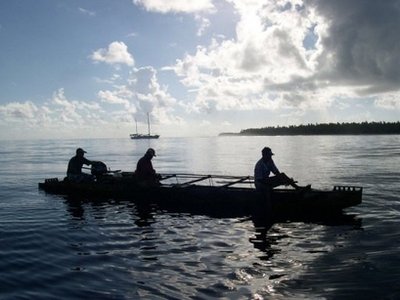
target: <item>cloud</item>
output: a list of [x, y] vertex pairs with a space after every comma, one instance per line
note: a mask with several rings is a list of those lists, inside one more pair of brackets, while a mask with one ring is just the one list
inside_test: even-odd
[[255, 0], [227, 0], [232, 6], [239, 17], [234, 38], [221, 40], [213, 39], [208, 46], [198, 46], [195, 52], [176, 60], [175, 64], [166, 68], [174, 71], [184, 85], [192, 92], [194, 101], [186, 105], [188, 111], [209, 112], [217, 110], [278, 109], [320, 109], [329, 107], [338, 99], [353, 99], [398, 90], [400, 81], [400, 41], [397, 37], [400, 26], [400, 1], [391, 0], [382, 2], [359, 0], [350, 1], [280, 0], [264, 2]]
[[107, 49], [103, 48], [97, 50], [90, 56], [93, 61], [98, 62], [104, 62], [111, 65], [117, 65], [124, 64], [130, 66], [134, 66], [134, 59], [132, 55], [128, 52], [128, 48], [125, 43], [116, 41], [110, 44]]
[[199, 26], [197, 33], [197, 36], [202, 36], [205, 31], [211, 24], [210, 20], [207, 18], [200, 16], [201, 15], [196, 15], [195, 18], [196, 21], [198, 22]]
[[177, 102], [177, 100], [169, 94], [167, 86], [161, 86], [158, 81], [157, 74], [157, 70], [152, 67], [143, 67], [134, 70], [129, 79], [126, 89], [132, 92], [131, 100], [136, 109], [135, 117], [144, 120], [147, 113], [152, 113], [157, 122], [158, 121], [162, 120], [162, 122], [168, 124], [174, 122], [172, 117], [169, 117], [174, 110], [174, 106]]
[[311, 21], [303, 19], [301, 15], [297, 14], [295, 8], [283, 10], [278, 6], [264, 4], [257, 1], [231, 1], [241, 18], [236, 27], [236, 39], [218, 41], [214, 38], [209, 46], [198, 46], [196, 53], [177, 60], [175, 65], [170, 67], [180, 78], [184, 85], [196, 92], [196, 98], [191, 108], [193, 110], [210, 112], [214, 110], [267, 108], [273, 106], [273, 101], [267, 100], [274, 98], [274, 91], [271, 86], [287, 82], [296, 76], [308, 76], [313, 74], [314, 66], [313, 56], [308, 55], [303, 46], [303, 41]]
[[[174, 108], [178, 101], [168, 92], [168, 87], [159, 84], [157, 70], [152, 67], [148, 66], [149, 67], [133, 68], [128, 79], [119, 85], [114, 85], [112, 89], [108, 90], [101, 90], [98, 94], [99, 99], [104, 103], [117, 106], [123, 104], [125, 112], [135, 118], [140, 122], [147, 122], [147, 114], [151, 112], [152, 122], [156, 123], [161, 122], [164, 124], [181, 123], [182, 119], [173, 116]], [[117, 116], [121, 119], [126, 118], [123, 116]]]
[[6, 105], [0, 106], [0, 114], [2, 117], [2, 119], [12, 120], [10, 119], [19, 120], [26, 120], [33, 119], [38, 111], [38, 109], [36, 105], [30, 101], [27, 101], [23, 103], [15, 102], [7, 103]]
[[116, 92], [108, 91], [99, 91], [98, 93], [98, 97], [104, 102], [111, 104], [122, 104], [126, 107], [128, 108], [129, 106], [129, 100], [127, 100], [127, 96], [129, 97], [129, 95], [126, 95], [125, 96], [123, 91], [114, 91]]
[[93, 11], [90, 11], [86, 9], [79, 7], [78, 9], [80, 13], [85, 14], [83, 15], [87, 15], [91, 17], [95, 16], [97, 14]]
[[[82, 126], [88, 124], [92, 124], [93, 119], [97, 120], [103, 120], [100, 116], [103, 112], [99, 104], [95, 102], [91, 102], [72, 100], [67, 99], [64, 93], [64, 89], [59, 89], [58, 91], [54, 92], [51, 100], [49, 104], [51, 108], [52, 113], [51, 114], [55, 121], [58, 119], [65, 123], [69, 123], [73, 126]], [[55, 114], [57, 116], [55, 119]]]
[[31, 138], [44, 137], [49, 138], [86, 137], [90, 136], [95, 137], [115, 136], [123, 132], [132, 126], [133, 120], [131, 112], [125, 109], [109, 110], [105, 111], [99, 102], [73, 100], [69, 99], [65, 96], [64, 89], [61, 88], [53, 93], [50, 99], [39, 105], [29, 101], [23, 102], [12, 102], [5, 105], [0, 105], [0, 137], [10, 139], [21, 138], [26, 139], [26, 130], [29, 129]]
[[155, 12], [166, 13], [187, 13], [206, 12], [210, 12], [214, 10], [214, 6], [211, 0], [198, 0], [194, 1], [190, 0], [167, 0], [169, 1], [161, 0], [133, 0], [133, 4], [144, 7], [146, 10]]
[[157, 70], [151, 67], [132, 68], [130, 77], [124, 80], [114, 74], [112, 82], [118, 79], [122, 84], [118, 85], [114, 84], [112, 89], [98, 91], [98, 97], [99, 101], [75, 100], [67, 97], [63, 88], [56, 90], [49, 99], [39, 106], [30, 101], [22, 102], [13, 102], [0, 106], [0, 127], [18, 131], [21, 135], [20, 125], [40, 131], [45, 130], [67, 134], [66, 136], [96, 135], [101, 136], [107, 133], [112, 135], [112, 128], [131, 128], [135, 118], [141, 123], [147, 123], [147, 113], [151, 113], [152, 125], [162, 123], [163, 125], [178, 124], [184, 124], [183, 119], [173, 114], [177, 101], [168, 91], [168, 87], [160, 85], [157, 76]]
[[396, 92], [398, 93], [388, 93], [381, 95], [380, 94], [374, 102], [374, 104], [378, 107], [390, 110], [399, 110], [400, 112], [400, 92]]
[[323, 50], [318, 59], [319, 71], [316, 76], [327, 78], [337, 84], [359, 86], [361, 94], [372, 94], [398, 89], [400, 81], [400, 58], [398, 54], [400, 50], [400, 41], [397, 36], [400, 29], [400, 1], [396, 0], [378, 1], [365, 1], [361, 0], [345, 1], [322, 1], [308, 0], [304, 3], [309, 6], [326, 22], [326, 28], [319, 33]]
[[137, 37], [138, 35], [138, 33], [136, 32], [132, 32], [128, 34], [127, 37]]

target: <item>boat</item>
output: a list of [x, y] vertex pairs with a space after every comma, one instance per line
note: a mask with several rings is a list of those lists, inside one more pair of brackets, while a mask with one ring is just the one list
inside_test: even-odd
[[76, 183], [56, 178], [47, 179], [39, 184], [39, 188], [47, 193], [77, 197], [85, 197], [96, 201], [100, 199], [126, 199], [140, 204], [151, 203], [162, 209], [179, 212], [200, 213], [208, 214], [250, 215], [261, 212], [267, 213], [286, 218], [290, 218], [300, 215], [304, 216], [323, 215], [335, 213], [340, 213], [345, 209], [362, 203], [362, 187], [352, 186], [334, 186], [331, 190], [303, 189], [298, 190], [291, 188], [274, 188], [270, 193], [261, 193], [254, 188], [254, 178], [250, 176], [233, 176], [190, 174], [160, 174], [160, 184], [152, 186], [143, 185], [137, 181], [133, 172], [119, 172], [114, 174], [108, 174], [98, 177], [94, 182]]
[[136, 125], [136, 133], [132, 134], [130, 134], [130, 138], [133, 139], [158, 139], [159, 137], [159, 135], [155, 134], [151, 134], [150, 125], [150, 120], [148, 112], [147, 114], [148, 132], [148, 134], [139, 134], [137, 128], [137, 122], [135, 119]]

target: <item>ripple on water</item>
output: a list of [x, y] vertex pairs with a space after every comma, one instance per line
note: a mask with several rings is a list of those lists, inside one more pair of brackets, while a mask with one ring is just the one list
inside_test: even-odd
[[[373, 299], [398, 299], [400, 294], [396, 280], [400, 277], [399, 233], [400, 189], [398, 183], [399, 137], [336, 137], [240, 137], [240, 151], [236, 151], [239, 138], [178, 140], [170, 139], [155, 141], [162, 150], [156, 161], [158, 169], [167, 172], [178, 163], [177, 168], [183, 172], [207, 172], [214, 170], [220, 174], [251, 174], [254, 162], [248, 158], [258, 156], [260, 148], [266, 144], [277, 150], [276, 160], [283, 170], [303, 182], [311, 182], [313, 186], [330, 188], [334, 184], [360, 185], [364, 187], [363, 205], [345, 210], [355, 216], [336, 222], [323, 222], [317, 223], [295, 222], [280, 223], [265, 227], [248, 218], [236, 219], [220, 219], [161, 211], [154, 207], [139, 207], [128, 201], [77, 201], [49, 195], [37, 190], [37, 182], [47, 177], [64, 176], [66, 159], [77, 144], [89, 149], [92, 157], [101, 158], [113, 154], [111, 167], [121, 168], [134, 163], [144, 146], [124, 140], [82, 140], [76, 141], [1, 143], [0, 148], [2, 167], [0, 171], [0, 288], [1, 298], [52, 299], [180, 299], [184, 298], [263, 299], [335, 299], [355, 297]], [[209, 151], [210, 163], [203, 159], [205, 151]]]

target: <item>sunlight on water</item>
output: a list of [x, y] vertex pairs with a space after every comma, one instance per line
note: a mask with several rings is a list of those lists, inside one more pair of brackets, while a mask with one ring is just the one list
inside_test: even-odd
[[[398, 136], [297, 136], [293, 137], [226, 137], [204, 138], [164, 138], [148, 141], [136, 141], [128, 139], [36, 141], [8, 141], [1, 144], [0, 195], [0, 277], [0, 295], [2, 299], [26, 298], [43, 299], [74, 299], [81, 298], [114, 299], [163, 298], [232, 299], [334, 299], [355, 297], [361, 299], [400, 298], [396, 280], [400, 274], [399, 228], [400, 188], [398, 184], [400, 160], [400, 140]], [[274, 159], [279, 168], [303, 184], [311, 183], [313, 187], [330, 189], [335, 184], [364, 186], [363, 204], [350, 209], [339, 219], [316, 222], [286, 222], [271, 224], [250, 217], [222, 218], [161, 211], [156, 206], [142, 207], [131, 201], [102, 200], [92, 201], [49, 195], [37, 190], [37, 183], [45, 178], [65, 176], [66, 165], [78, 145], [86, 150], [88, 159], [104, 161], [112, 170], [134, 171], [137, 161], [150, 146], [158, 152], [152, 163], [158, 172], [239, 175], [252, 175], [254, 166], [264, 146], [270, 146], [275, 154]]]

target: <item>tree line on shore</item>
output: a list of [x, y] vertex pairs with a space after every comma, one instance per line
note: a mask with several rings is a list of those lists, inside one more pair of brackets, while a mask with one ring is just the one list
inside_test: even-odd
[[368, 122], [354, 123], [356, 122], [348, 123], [332, 123], [312, 124], [302, 125], [280, 126], [274, 127], [252, 128], [242, 130], [238, 133], [221, 133], [220, 136], [232, 135], [255, 136], [259, 135], [260, 136], [265, 135], [269, 136], [274, 135], [356, 135], [369, 134], [373, 135], [378, 134], [400, 134], [400, 121], [396, 122]]

